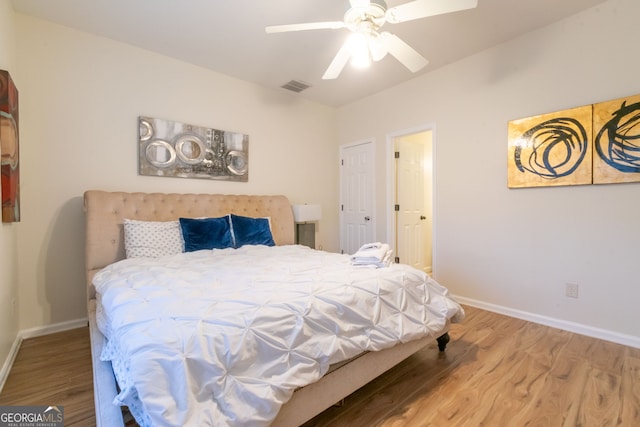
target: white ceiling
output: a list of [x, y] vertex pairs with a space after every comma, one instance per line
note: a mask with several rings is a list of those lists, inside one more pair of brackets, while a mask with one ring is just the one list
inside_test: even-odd
[[[86, 32], [103, 36], [261, 85], [278, 89], [292, 79], [309, 83], [311, 87], [297, 95], [329, 106], [339, 106], [375, 93], [520, 35], [597, 5], [605, 0], [478, 0], [478, 8], [397, 24], [386, 24], [383, 29], [397, 35], [428, 59], [430, 64], [414, 75], [389, 55], [365, 70], [346, 67], [336, 80], [323, 81], [321, 77], [348, 34], [349, 30], [319, 30], [274, 34], [265, 34], [264, 26], [323, 21], [340, 21], [349, 6], [348, 0], [11, 0], [15, 10]], [[409, 0], [387, 0], [388, 7], [396, 6]]]

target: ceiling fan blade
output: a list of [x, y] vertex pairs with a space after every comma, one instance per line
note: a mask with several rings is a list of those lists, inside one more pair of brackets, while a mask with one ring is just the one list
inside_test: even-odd
[[411, 71], [415, 73], [416, 72], [428, 64], [428, 60], [427, 60], [415, 50], [398, 37], [388, 32], [381, 32], [379, 38], [387, 49], [389, 54], [393, 56], [401, 63]]
[[339, 75], [349, 60], [351, 56], [348, 48], [348, 44], [344, 43], [334, 58], [322, 77], [323, 81], [324, 80], [336, 79]]
[[264, 31], [269, 34], [274, 33], [297, 31], [309, 30], [326, 29], [338, 29], [343, 28], [347, 25], [342, 21], [330, 21], [326, 22], [307, 23], [299, 24], [291, 24], [285, 25], [267, 26]]
[[388, 9], [386, 13], [386, 21], [392, 23], [398, 23], [453, 12], [470, 9], [477, 7], [478, 0], [416, 0]]

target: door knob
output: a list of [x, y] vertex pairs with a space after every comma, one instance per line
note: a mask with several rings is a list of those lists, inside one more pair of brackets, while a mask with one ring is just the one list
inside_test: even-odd
[[365, 216], [364, 219], [366, 221], [370, 221], [371, 217], [370, 219], [370, 216]]
[[421, 220], [426, 220], [426, 216], [422, 216], [421, 214], [420, 219]]

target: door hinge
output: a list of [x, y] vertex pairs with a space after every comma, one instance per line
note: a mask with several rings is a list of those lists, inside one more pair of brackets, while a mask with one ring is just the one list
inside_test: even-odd
[[400, 208], [399, 204], [395, 204], [394, 209], [395, 211], [399, 211], [400, 209]]
[[399, 151], [395, 151], [394, 153], [394, 157], [397, 159], [401, 158], [400, 157], [400, 153]]
[[399, 257], [395, 257], [395, 258], [394, 260], [397, 265], [398, 263], [399, 265], [400, 261]]
[[341, 159], [341, 166], [344, 166], [344, 159]]
[[342, 212], [343, 210], [344, 212], [344, 206], [342, 203], [340, 208]]

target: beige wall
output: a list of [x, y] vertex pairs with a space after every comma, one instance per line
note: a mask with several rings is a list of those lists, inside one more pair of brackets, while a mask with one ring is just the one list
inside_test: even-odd
[[[506, 177], [507, 124], [510, 120], [618, 98], [640, 93], [640, 58], [637, 54], [637, 42], [640, 37], [640, 3], [636, 0], [612, 0], [585, 12], [420, 77], [400, 86], [338, 109], [340, 143], [372, 137], [384, 142], [387, 134], [435, 122], [435, 277], [456, 294], [490, 305], [533, 314], [538, 317], [583, 325], [640, 340], [637, 305], [640, 300], [640, 274], [637, 270], [640, 202], [640, 183], [612, 185], [509, 190]], [[564, 297], [565, 282], [579, 282], [580, 294], [578, 300]], [[386, 170], [384, 145], [379, 143], [377, 157], [379, 171]], [[378, 236], [385, 236], [384, 221], [378, 221]], [[378, 218], [386, 218], [385, 206], [378, 205]]]
[[[22, 15], [17, 15], [19, 66], [21, 81], [22, 226], [19, 244], [20, 304], [19, 327], [24, 329], [86, 317], [84, 273], [84, 221], [81, 196], [86, 189], [139, 191], [194, 192], [256, 194], [283, 193], [294, 203], [311, 202], [323, 204], [323, 218], [319, 225], [317, 243], [330, 250], [338, 249], [337, 222], [337, 184], [338, 169], [334, 109], [303, 101], [293, 94], [270, 90], [104, 38], [97, 37]], [[249, 134], [249, 183], [234, 183], [211, 180], [137, 176], [137, 118], [140, 114]]]
[[[2, 224], [0, 226], [0, 369], [2, 369], [18, 331], [18, 323], [17, 306], [13, 304], [18, 301], [17, 241], [19, 224]], [[0, 0], [0, 69], [9, 71], [16, 85], [20, 89], [21, 80], [16, 68], [15, 29], [15, 19], [12, 6], [8, 0]]]

